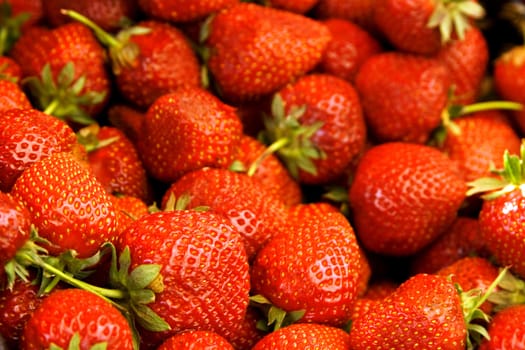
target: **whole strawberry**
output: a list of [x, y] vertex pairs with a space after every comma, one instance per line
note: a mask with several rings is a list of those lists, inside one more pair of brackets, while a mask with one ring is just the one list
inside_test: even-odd
[[362, 157], [355, 172], [349, 191], [349, 200], [356, 233], [365, 248], [377, 253], [400, 256], [414, 254], [437, 238], [454, 222], [458, 211], [466, 196], [467, 185], [454, 169], [454, 163], [437, 149], [424, 145], [396, 142], [390, 142], [371, 147]]
[[321, 23], [305, 16], [278, 9], [247, 3], [239, 3], [218, 12], [208, 24], [207, 31], [208, 35], [203, 43], [209, 50], [207, 66], [222, 97], [229, 101], [239, 101], [258, 98], [275, 92], [290, 82], [314, 68], [322, 58], [322, 54], [330, 39], [330, 34], [327, 28]]
[[219, 11], [224, 8], [237, 4], [240, 0], [193, 0], [190, 4], [182, 0], [138, 0], [138, 4], [143, 12], [150, 17], [173, 22], [190, 22], [202, 19]]
[[160, 345], [156, 350], [234, 350], [233, 346], [223, 337], [212, 331], [196, 330], [188, 330], [177, 334], [169, 338]]
[[143, 122], [142, 135], [138, 149], [147, 171], [156, 179], [165, 182], [172, 182], [187, 172], [207, 166], [224, 168], [230, 165], [234, 158], [236, 148], [242, 133], [242, 125], [232, 107], [224, 103], [208, 91], [197, 87], [180, 88], [172, 93], [164, 95], [157, 99], [148, 110]]
[[11, 192], [16, 199], [21, 201], [30, 212], [31, 221], [37, 229], [40, 236], [48, 241], [45, 246], [51, 254], [58, 254], [70, 249], [75, 250], [79, 258], [85, 258], [94, 254], [104, 242], [111, 241], [116, 233], [116, 215], [109, 196], [88, 167], [69, 153], [54, 153], [49, 156], [35, 163], [24, 171], [16, 181]]
[[372, 135], [378, 142], [395, 141], [401, 141], [425, 143], [434, 129], [440, 125], [442, 110], [446, 107], [448, 100], [448, 94], [451, 83], [450, 73], [444, 63], [434, 58], [428, 58], [421, 56], [393, 51], [373, 55], [363, 63], [355, 79], [355, 85], [360, 97], [366, 121]]
[[525, 347], [523, 340], [525, 337], [525, 330], [522, 326], [525, 322], [525, 305], [521, 304], [508, 307], [495, 314], [487, 329], [490, 339], [485, 340], [479, 347], [480, 350], [489, 350], [508, 349], [523, 350]]
[[128, 322], [118, 309], [107, 301], [92, 293], [81, 289], [71, 288], [67, 289], [54, 290], [44, 299], [30, 317], [25, 326], [21, 342], [21, 347], [28, 350], [33, 349], [47, 349], [53, 346], [65, 349], [76, 341], [80, 349], [88, 349], [97, 344], [104, 344], [106, 349], [133, 349], [132, 331]]

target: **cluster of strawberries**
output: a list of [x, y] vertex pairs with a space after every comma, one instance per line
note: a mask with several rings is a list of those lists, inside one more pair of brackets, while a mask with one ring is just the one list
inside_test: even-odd
[[472, 0], [251, 0], [5, 0], [0, 8], [0, 349], [205, 349], [268, 350], [291, 349], [525, 349], [525, 239], [525, 143], [525, 46], [510, 47], [497, 58], [484, 30], [497, 17], [524, 29], [525, 5], [519, 1], [503, 2], [497, 13], [488, 15], [483, 2]]

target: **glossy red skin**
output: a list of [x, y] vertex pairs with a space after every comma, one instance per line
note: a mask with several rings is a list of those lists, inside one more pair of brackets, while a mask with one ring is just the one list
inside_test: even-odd
[[288, 232], [278, 235], [269, 240], [257, 254], [251, 268], [252, 293], [263, 295], [274, 305], [286, 311], [306, 310], [300, 321], [342, 326], [349, 318], [352, 310], [351, 305], [356, 298], [360, 269], [359, 263], [360, 253], [353, 230], [346, 218], [340, 213], [327, 213], [322, 217], [304, 217], [303, 222], [293, 226]]
[[450, 127], [444, 142], [439, 148], [451, 158], [456, 164], [458, 169], [465, 181], [472, 181], [482, 177], [495, 176], [490, 170], [492, 165], [498, 169], [503, 168], [503, 154], [507, 150], [512, 154], [520, 154], [521, 139], [519, 135], [506, 117], [501, 111], [491, 110], [472, 114], [453, 119], [453, 123], [461, 130], [459, 134], [454, 133]]
[[0, 112], [0, 190], [6, 192], [10, 191], [15, 181], [25, 169], [35, 162], [56, 152], [60, 152], [73, 151], [77, 142], [76, 136], [72, 129], [63, 121], [41, 112], [35, 109], [21, 109], [17, 110], [13, 109], [8, 111]]
[[207, 166], [224, 168], [229, 166], [234, 158], [235, 151], [242, 133], [242, 125], [233, 108], [223, 102], [206, 90], [199, 88], [180, 88], [175, 92], [162, 96], [148, 109], [143, 123], [142, 136], [138, 148], [144, 165], [151, 176], [163, 182], [169, 183], [174, 181], [187, 172]]
[[226, 338], [233, 334], [242, 324], [248, 304], [249, 288], [248, 260], [239, 234], [226, 218], [210, 211], [177, 210], [149, 214], [136, 221], [122, 234], [117, 246], [119, 252], [128, 245], [130, 252], [132, 269], [139, 265], [146, 263], [161, 264], [161, 273], [164, 289], [156, 295], [156, 300], [148, 305], [171, 326], [171, 330], [162, 332], [142, 332], [144, 340], [155, 347], [170, 337], [184, 330], [206, 330], [213, 331]]
[[[28, 211], [20, 202], [15, 199], [8, 193], [0, 192], [0, 250], [2, 253], [0, 256], [0, 269], [2, 269], [7, 262], [14, 257], [16, 253], [24, 244], [29, 239], [30, 233], [30, 223], [31, 225], [30, 215]], [[0, 288], [2, 283], [0, 279]]]
[[31, 109], [32, 106], [25, 93], [18, 84], [7, 80], [0, 80], [0, 111], [5, 111], [11, 109]]
[[190, 330], [188, 331], [184, 331], [169, 338], [158, 347], [157, 350], [234, 350], [233, 346], [223, 337], [214, 332], [208, 331], [194, 331]]
[[304, 349], [322, 348], [336, 350], [345, 350], [349, 349], [349, 335], [342, 329], [314, 323], [298, 323], [280, 329], [267, 335], [254, 345], [253, 350], [286, 350], [294, 347]]
[[525, 197], [520, 189], [516, 189], [508, 193], [503, 195], [495, 199], [484, 201], [479, 216], [482, 237], [488, 250], [494, 257], [498, 263], [503, 266], [510, 266], [511, 270], [523, 278], [525, 278], [525, 261], [523, 258], [525, 250], [525, 232], [522, 225], [525, 221]]
[[264, 318], [259, 310], [249, 305], [246, 312], [245, 318], [240, 328], [228, 339], [235, 349], [252, 349], [255, 344], [265, 335], [268, 333], [258, 328], [258, 322]]
[[72, 288], [68, 289], [55, 290], [46, 297], [28, 320], [25, 327], [21, 342], [22, 348], [27, 350], [48, 348], [52, 343], [63, 348], [67, 348], [71, 337], [78, 332], [81, 338], [80, 349], [88, 349], [96, 343], [107, 342], [107, 349], [133, 349], [131, 328], [127, 321], [117, 308], [98, 296], [82, 289]]
[[359, 97], [353, 85], [342, 79], [326, 74], [312, 74], [301, 77], [294, 83], [288, 85], [279, 91], [285, 106], [285, 112], [289, 113], [295, 107], [306, 106], [306, 111], [299, 118], [299, 122], [303, 125], [309, 125], [319, 122], [323, 123], [320, 129], [312, 135], [310, 139], [315, 146], [324, 152], [325, 157], [320, 159], [313, 159], [317, 174], [311, 174], [300, 169], [298, 173], [298, 182], [306, 184], [326, 184], [341, 176], [351, 162], [363, 149], [367, 138], [365, 121]]
[[405, 256], [414, 254], [440, 236], [455, 220], [457, 212], [464, 200], [467, 188], [465, 183], [454, 170], [454, 164], [443, 153], [432, 147], [423, 145], [397, 142], [392, 142], [373, 146], [363, 156], [355, 172], [353, 181], [349, 190], [349, 199], [356, 233], [365, 248], [377, 253], [396, 256]]
[[290, 82], [314, 68], [321, 60], [323, 51], [330, 40], [330, 33], [322, 23], [303, 15], [250, 3], [240, 3], [219, 12], [210, 24], [210, 34], [205, 43], [210, 50], [210, 57], [208, 61], [208, 68], [218, 86], [221, 96], [228, 101], [252, 100], [275, 92]]
[[110, 197], [116, 212], [117, 218], [118, 227], [117, 231], [119, 234], [125, 230], [129, 225], [139, 218], [149, 213], [148, 205], [144, 201], [139, 198], [131, 196], [111, 195]]
[[189, 22], [202, 19], [222, 9], [233, 5], [239, 3], [239, 0], [194, 0], [189, 3], [183, 0], [138, 0], [138, 4], [144, 13], [151, 17], [173, 22]]
[[417, 54], [429, 55], [434, 54], [441, 48], [441, 36], [438, 28], [431, 28], [427, 27], [427, 23], [436, 5], [436, 1], [432, 0], [375, 0], [375, 7], [373, 15], [374, 22], [380, 32], [397, 50]]
[[151, 197], [151, 187], [145, 170], [135, 145], [127, 137], [124, 133], [117, 128], [108, 126], [102, 126], [97, 134], [98, 141], [102, 141], [117, 137], [117, 139], [108, 145], [97, 149], [88, 153], [88, 161], [92, 170], [97, 178], [102, 184], [108, 193], [119, 194], [136, 197], [148, 202]]
[[50, 244], [43, 244], [52, 255], [61, 253], [68, 249], [73, 249], [78, 253], [77, 258], [85, 258], [94, 254], [104, 242], [113, 240], [116, 233], [117, 226], [115, 210], [107, 193], [91, 172], [87, 165], [83, 164], [68, 153], [55, 153], [39, 161], [25, 171], [17, 180], [12, 190], [12, 194], [26, 206], [30, 213], [32, 222], [37, 229], [40, 236], [48, 240]]
[[377, 31], [373, 19], [373, 14], [375, 6], [375, 0], [339, 1], [341, 0], [319, 0], [314, 9], [314, 13], [317, 18], [325, 19], [334, 18], [340, 18], [348, 20], [361, 26], [375, 35], [377, 35]]
[[472, 25], [465, 33], [464, 39], [455, 38], [441, 48], [437, 54], [437, 58], [445, 63], [451, 72], [452, 82], [454, 85], [454, 98], [453, 102], [457, 104], [466, 105], [476, 102], [481, 88], [481, 85], [487, 71], [489, 60], [489, 54], [488, 45], [482, 32], [477, 28]]
[[259, 182], [243, 173], [239, 173], [224, 169], [205, 168], [188, 173], [173, 183], [164, 194], [162, 200], [162, 208], [165, 208], [167, 202], [172, 195], [178, 198], [184, 195], [190, 195], [188, 209], [201, 206], [208, 207], [209, 211], [218, 213], [228, 219], [233, 227], [239, 232], [248, 257], [251, 261], [258, 250], [272, 237], [285, 229], [286, 225], [286, 213], [284, 204]]
[[525, 328], [521, 327], [525, 322], [525, 305], [514, 305], [504, 309], [495, 314], [488, 326], [488, 333], [490, 336], [490, 340], [484, 340], [479, 347], [480, 350], [499, 350], [506, 349], [521, 350], [525, 349], [525, 342], [522, 340], [525, 339]]
[[351, 82], [353, 82], [358, 71], [361, 66], [366, 59], [375, 54], [382, 52], [382, 47], [378, 40], [371, 34], [351, 21], [340, 18], [330, 18], [321, 22], [326, 25], [330, 31], [332, 38], [324, 52], [323, 57], [319, 65], [320, 71], [337, 76]]
[[32, 28], [23, 34], [10, 51], [10, 55], [21, 67], [24, 78], [33, 76], [40, 77], [42, 70], [46, 64], [50, 64], [52, 74], [55, 82], [58, 74], [68, 62], [73, 62], [75, 70], [74, 81], [84, 75], [86, 77], [84, 87], [80, 93], [81, 95], [89, 92], [105, 93], [105, 98], [98, 104], [82, 107], [89, 115], [94, 116], [101, 112], [109, 99], [110, 91], [110, 81], [105, 58], [105, 51], [89, 28], [77, 22], [66, 24], [54, 29], [48, 29], [40, 26]]
[[367, 125], [372, 135], [378, 142], [395, 141], [405, 141], [419, 143], [423, 143], [427, 141], [430, 134], [441, 122], [441, 114], [447, 103], [448, 93], [451, 83], [450, 73], [444, 64], [436, 59], [398, 52], [386, 52], [372, 56], [364, 62], [356, 77], [355, 84], [356, 88], [359, 93]]
[[122, 67], [121, 71], [116, 75], [116, 83], [119, 91], [130, 103], [140, 108], [147, 108], [158, 98], [163, 95], [174, 91], [183, 86], [191, 86], [200, 87], [200, 65], [196, 55], [183, 33], [173, 25], [153, 20], [140, 21], [135, 25], [150, 29], [150, 33], [130, 36], [130, 41], [138, 46], [140, 53], [131, 67]]
[[420, 349], [441, 348], [453, 350], [461, 350], [465, 348], [467, 332], [459, 296], [453, 284], [441, 276], [420, 274], [412, 277], [403, 283], [391, 294], [385, 298], [370, 305], [367, 313], [354, 319], [350, 333], [350, 349], [394, 349], [404, 350], [420, 348]]

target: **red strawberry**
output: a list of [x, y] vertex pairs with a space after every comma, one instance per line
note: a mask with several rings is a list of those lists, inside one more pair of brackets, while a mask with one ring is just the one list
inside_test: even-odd
[[294, 13], [305, 14], [314, 7], [318, 0], [292, 0], [294, 1], [286, 0], [267, 0], [266, 5], [271, 7], [280, 9]]
[[339, 18], [351, 21], [364, 28], [372, 33], [376, 34], [376, 30], [373, 18], [373, 14], [376, 0], [341, 1], [339, 0], [319, 0], [314, 9], [315, 16], [322, 19]]
[[259, 321], [264, 318], [259, 311], [259, 310], [249, 304], [246, 313], [244, 321], [240, 328], [229, 340], [235, 349], [252, 349], [255, 344], [267, 333], [259, 328]]
[[354, 87], [348, 82], [340, 78], [325, 74], [313, 74], [304, 76], [280, 90], [274, 99], [272, 107], [272, 117], [267, 120], [264, 136], [267, 143], [286, 142], [277, 149], [277, 154], [286, 165], [290, 172], [299, 182], [307, 184], [326, 184], [341, 176], [351, 162], [360, 152], [364, 147], [366, 139], [366, 127], [362, 113], [360, 100]]
[[275, 92], [290, 82], [314, 68], [321, 59], [324, 50], [330, 39], [330, 33], [323, 24], [305, 16], [277, 9], [249, 3], [240, 3], [218, 12], [211, 21], [207, 30], [209, 34], [204, 43], [209, 49], [208, 67], [221, 95], [228, 101], [239, 101], [261, 97]]
[[109, 195], [114, 207], [117, 217], [118, 228], [117, 231], [119, 234], [125, 230], [128, 226], [136, 220], [149, 213], [148, 205], [142, 200], [136, 197], [119, 195]]
[[258, 180], [285, 203], [289, 206], [300, 203], [302, 199], [302, 194], [300, 186], [291, 176], [285, 167], [275, 155], [271, 153], [267, 154], [268, 148], [256, 138], [243, 134], [240, 139], [234, 162], [241, 162], [248, 175]]
[[372, 56], [363, 63], [356, 77], [355, 84], [361, 100], [366, 121], [372, 135], [378, 142], [393, 141], [405, 141], [422, 143], [426, 142], [431, 132], [440, 125], [442, 110], [447, 106], [448, 94], [451, 83], [450, 73], [444, 64], [436, 59], [397, 52], [386, 52]]
[[6, 192], [10, 191], [15, 181], [25, 169], [35, 162], [52, 154], [58, 152], [72, 152], [78, 147], [76, 137], [72, 129], [64, 122], [41, 112], [35, 109], [14, 109], [0, 112], [0, 190]]
[[506, 349], [521, 350], [525, 349], [525, 344], [523, 340], [525, 337], [525, 328], [521, 326], [525, 323], [525, 305], [515, 305], [504, 309], [495, 314], [488, 327], [488, 335], [491, 337], [480, 344], [479, 350], [491, 350]]
[[190, 196], [186, 208], [207, 207], [209, 211], [218, 213], [229, 219], [230, 223], [241, 235], [247, 255], [251, 261], [259, 249], [273, 236], [282, 230], [286, 223], [286, 214], [284, 204], [257, 180], [245, 174], [223, 169], [203, 168], [188, 173], [173, 183], [165, 193], [162, 200], [162, 209], [166, 207], [172, 198], [181, 199], [185, 196]]
[[127, 137], [137, 147], [142, 129], [142, 125], [144, 118], [144, 113], [128, 105], [122, 104], [113, 104], [108, 110], [108, 117], [110, 124], [116, 127], [124, 133]]
[[175, 210], [150, 214], [135, 221], [120, 237], [118, 247], [120, 251], [128, 246], [131, 259], [131, 268], [146, 263], [160, 265], [160, 274], [157, 279], [155, 300], [147, 305], [170, 326], [170, 330], [159, 332], [151, 332], [141, 331], [144, 343], [155, 347], [170, 337], [182, 331], [191, 329], [213, 331], [228, 339], [242, 324], [248, 303], [249, 283], [248, 260], [239, 234], [226, 218], [210, 211]]
[[24, 171], [16, 181], [11, 192], [13, 196], [22, 202], [30, 212], [32, 222], [38, 230], [39, 235], [49, 241], [45, 246], [51, 254], [61, 253], [68, 249], [74, 249], [80, 258], [85, 258], [94, 254], [104, 242], [113, 240], [116, 230], [116, 214], [107, 193], [86, 165], [82, 163], [69, 153], [55, 153], [35, 163]]
[[351, 305], [356, 298], [360, 269], [359, 263], [360, 253], [353, 230], [346, 218], [339, 212], [303, 217], [303, 221], [292, 226], [287, 232], [274, 236], [257, 254], [252, 266], [251, 277], [253, 293], [264, 296], [272, 305], [288, 312], [305, 311], [299, 322], [312, 322], [340, 326], [348, 320], [352, 310]]
[[96, 295], [81, 289], [72, 288], [68, 289], [55, 290], [45, 298], [27, 321], [21, 341], [22, 349], [35, 349], [50, 348], [53, 344], [64, 349], [77, 340], [81, 349], [88, 349], [96, 344], [105, 343], [107, 349], [133, 349], [132, 333], [131, 328], [127, 321], [117, 308], [105, 300]]
[[0, 56], [0, 79], [5, 80], [11, 81], [11, 82], [19, 84], [22, 77], [22, 70], [19, 64], [15, 60], [10, 57], [6, 56]]
[[162, 343], [156, 350], [234, 350], [233, 346], [223, 337], [212, 331], [196, 330], [194, 331], [190, 330], [188, 331], [184, 331], [173, 336]]
[[148, 110], [143, 123], [142, 135], [139, 145], [139, 152], [146, 168], [153, 177], [164, 182], [172, 182], [187, 172], [206, 166], [219, 167], [226, 167], [230, 165], [234, 158], [236, 148], [242, 133], [242, 125], [232, 107], [223, 103], [216, 97], [206, 90], [194, 87], [179, 90], [158, 98]]
[[19, 85], [13, 82], [6, 80], [0, 79], [0, 110], [3, 111], [10, 109], [31, 109], [32, 106], [25, 93]]
[[323, 57], [319, 65], [320, 71], [335, 75], [348, 81], [353, 82], [358, 71], [365, 60], [371, 56], [380, 53], [382, 50], [380, 43], [369, 33], [357, 25], [347, 20], [338, 18], [330, 18], [321, 22], [330, 30], [332, 37], [325, 50]]
[[452, 36], [452, 33], [456, 33], [460, 39], [463, 39], [465, 30], [470, 26], [470, 18], [478, 19], [484, 16], [484, 9], [474, 0], [461, 0], [457, 1], [439, 0], [375, 0], [374, 21], [379, 30], [398, 50], [421, 54], [434, 54], [441, 48], [442, 44], [448, 42]]
[[355, 172], [353, 181], [349, 190], [349, 200], [357, 235], [365, 248], [377, 253], [400, 256], [414, 254], [438, 237], [454, 222], [457, 212], [464, 200], [467, 187], [465, 183], [454, 170], [454, 163], [438, 150], [429, 146], [408, 143], [392, 142], [371, 147], [362, 157]]
[[104, 108], [109, 98], [110, 88], [109, 76], [106, 68], [104, 51], [89, 29], [78, 23], [71, 23], [51, 30], [41, 27], [35, 27], [25, 33], [16, 43], [10, 52], [11, 55], [22, 68], [23, 77], [29, 79], [28, 84], [39, 108], [59, 118], [66, 118], [79, 123], [90, 123], [95, 116]]
[[222, 9], [239, 3], [239, 0], [194, 0], [189, 4], [183, 0], [138, 0], [139, 5], [143, 12], [150, 17], [156, 18], [167, 21], [178, 22], [189, 22], [202, 19]]
[[312, 349], [317, 348], [322, 349], [341, 350], [345, 350], [349, 349], [349, 335], [343, 330], [339, 328], [313, 323], [305, 323], [301, 324], [294, 324], [280, 329], [267, 335], [254, 345], [253, 350], [286, 350], [294, 347], [298, 347], [302, 349]]

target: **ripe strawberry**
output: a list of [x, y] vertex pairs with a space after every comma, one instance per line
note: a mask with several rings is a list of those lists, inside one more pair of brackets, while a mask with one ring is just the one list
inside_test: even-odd
[[242, 133], [242, 126], [233, 108], [223, 103], [216, 97], [206, 90], [195, 87], [188, 87], [160, 97], [149, 108], [143, 122], [142, 136], [138, 148], [145, 167], [152, 177], [167, 183], [172, 182], [187, 172], [206, 166], [217, 167], [228, 167], [233, 160], [238, 143]]
[[122, 233], [128, 226], [136, 220], [149, 213], [149, 210], [147, 205], [144, 201], [139, 198], [131, 196], [119, 195], [109, 195], [112, 202], [116, 212], [118, 228], [117, 229], [118, 234]]
[[314, 8], [314, 16], [321, 19], [340, 18], [353, 22], [369, 31], [375, 35], [377, 31], [373, 19], [373, 14], [376, 0], [343, 1], [337, 0], [319, 0]]
[[235, 349], [252, 349], [255, 344], [267, 333], [259, 328], [259, 321], [263, 319], [263, 317], [259, 311], [259, 310], [249, 304], [246, 313], [245, 318], [241, 326], [233, 336], [228, 339]]
[[92, 293], [81, 289], [73, 288], [52, 291], [40, 304], [30, 317], [25, 326], [21, 342], [22, 349], [35, 349], [50, 348], [53, 344], [65, 349], [75, 341], [75, 335], [81, 349], [88, 349], [97, 344], [104, 343], [107, 349], [133, 349], [132, 332], [127, 320], [120, 311], [107, 301]]
[[294, 324], [280, 329], [267, 335], [256, 343], [252, 350], [284, 350], [296, 347], [302, 349], [312, 349], [317, 348], [321, 349], [342, 350], [349, 349], [349, 335], [343, 330], [339, 328], [313, 323], [304, 323], [300, 324]]
[[78, 0], [74, 2], [63, 0], [47, 0], [42, 2], [45, 13], [45, 17], [48, 24], [53, 27], [57, 27], [71, 21], [70, 18], [61, 13], [61, 9], [68, 9], [73, 10], [89, 18], [98, 25], [105, 30], [112, 31], [120, 29], [138, 17], [138, 11], [137, 0]]
[[21, 173], [32, 164], [56, 152], [73, 152], [77, 146], [77, 139], [72, 129], [63, 121], [45, 114], [35, 109], [11, 109], [11, 110], [0, 112], [0, 163], [0, 190], [6, 192], [10, 191], [14, 183]]
[[6, 80], [0, 79], [0, 110], [3, 111], [10, 109], [31, 109], [32, 106], [25, 93], [19, 85], [13, 82]]
[[396, 52], [386, 52], [372, 56], [363, 63], [355, 79], [355, 86], [360, 96], [366, 121], [372, 135], [378, 142], [393, 141], [404, 141], [422, 143], [426, 142], [431, 132], [440, 125], [442, 110], [446, 107], [451, 80], [450, 73], [443, 63], [434, 58], [426, 58], [421, 56]]
[[39, 108], [49, 114], [79, 123], [89, 123], [105, 106], [110, 94], [110, 82], [105, 63], [105, 52], [89, 29], [78, 23], [71, 23], [51, 30], [43, 27], [34, 27], [24, 33], [11, 50], [10, 54], [22, 68], [23, 76], [28, 82], [30, 90]]
[[457, 1], [439, 0], [375, 0], [374, 21], [379, 30], [396, 49], [417, 54], [436, 54], [444, 43], [448, 42], [454, 32], [460, 39], [464, 39], [465, 31], [469, 26], [471, 18], [478, 19], [484, 16], [484, 8], [474, 0], [461, 0]]
[[107, 193], [86, 165], [82, 163], [69, 153], [54, 153], [35, 163], [24, 171], [16, 181], [11, 192], [15, 198], [19, 200], [26, 206], [30, 213], [32, 222], [37, 229], [40, 236], [48, 240], [49, 244], [43, 244], [53, 256], [69, 249], [75, 250], [79, 258], [85, 258], [94, 254], [104, 242], [113, 240], [116, 230], [116, 214]]
[[157, 264], [161, 267], [156, 290], [155, 300], [147, 305], [167, 323], [171, 329], [159, 332], [148, 332], [141, 330], [143, 341], [155, 348], [168, 338], [182, 331], [191, 329], [213, 331], [228, 339], [242, 324], [248, 303], [249, 284], [248, 263], [246, 254], [239, 234], [226, 218], [210, 211], [176, 210], [149, 214], [135, 221], [120, 237], [117, 247], [121, 252], [127, 245], [131, 256], [130, 266], [133, 268], [144, 263]]
[[305, 216], [301, 222], [294, 225], [286, 232], [274, 236], [258, 252], [252, 266], [251, 277], [253, 293], [264, 296], [274, 306], [288, 312], [303, 310], [304, 314], [299, 322], [312, 322], [340, 326], [348, 320], [352, 309], [351, 305], [356, 298], [360, 269], [359, 262], [360, 254], [353, 229], [343, 214], [336, 212], [313, 216]]
[[340, 176], [364, 147], [366, 139], [366, 127], [361, 108], [361, 104], [356, 91], [350, 83], [340, 78], [325, 74], [312, 74], [304, 76], [280, 90], [274, 99], [272, 107], [272, 117], [267, 120], [264, 136], [267, 143], [275, 143], [286, 142], [275, 152], [286, 165], [291, 174], [301, 183], [308, 184], [326, 184]]
[[147, 16], [167, 21], [178, 22], [189, 22], [203, 19], [209, 15], [211, 15], [220, 10], [239, 3], [239, 0], [194, 0], [189, 4], [182, 0], [138, 0], [138, 3], [141, 9]]
[[257, 180], [243, 173], [238, 173], [225, 169], [203, 168], [188, 173], [174, 182], [164, 194], [162, 200], [162, 208], [166, 208], [171, 198], [180, 199], [184, 196], [190, 196], [186, 208], [207, 207], [209, 211], [221, 214], [229, 220], [231, 225], [240, 233], [248, 258], [252, 260], [257, 251], [273, 236], [282, 230], [286, 223], [286, 213], [284, 204]]
[[233, 346], [223, 337], [212, 331], [196, 330], [191, 330], [187, 331], [184, 331], [169, 338], [160, 345], [156, 350], [234, 350]]
[[330, 34], [327, 28], [321, 23], [305, 16], [278, 9], [247, 3], [239, 3], [217, 13], [208, 25], [206, 31], [209, 35], [205, 38], [204, 45], [210, 50], [207, 65], [222, 97], [229, 101], [239, 101], [253, 99], [274, 93], [285, 85], [314, 68], [321, 59], [324, 50], [330, 39]]
[[452, 82], [454, 89], [453, 102], [456, 104], [467, 105], [475, 102], [479, 96], [481, 85], [487, 71], [489, 60], [489, 55], [488, 44], [480, 29], [475, 27], [471, 27], [465, 31], [465, 35], [463, 39], [455, 37], [439, 50], [436, 57], [445, 63], [451, 72]]
[[457, 212], [464, 200], [467, 187], [465, 183], [454, 170], [454, 163], [438, 150], [429, 146], [409, 143], [392, 142], [373, 146], [364, 154], [356, 169], [354, 178], [349, 190], [349, 200], [356, 232], [365, 248], [374, 252], [388, 255], [403, 256], [414, 254], [438, 237], [454, 222]]
[[305, 14], [314, 7], [318, 0], [292, 0], [294, 1], [286, 0], [268, 0], [265, 5], [287, 11], [300, 14]]
[[124, 133], [131, 142], [137, 147], [142, 129], [142, 125], [144, 118], [145, 113], [128, 105], [124, 104], [115, 104], [110, 106], [107, 113], [110, 124], [116, 127]]
[[266, 154], [268, 148], [261, 142], [257, 139], [249, 135], [243, 134], [240, 139], [236, 153], [234, 162], [241, 162], [248, 175], [258, 180], [273, 193], [275, 197], [278, 197], [288, 206], [294, 205], [300, 203], [302, 199], [302, 194], [300, 186], [291, 176], [284, 165], [280, 161], [273, 153]]
[[525, 328], [521, 326], [525, 323], [525, 305], [514, 305], [506, 308], [496, 313], [488, 326], [488, 334], [490, 338], [481, 343], [479, 349], [482, 350], [487, 350], [508, 349], [521, 350], [525, 349], [525, 344], [523, 340], [525, 337]]
[[99, 127], [96, 123], [82, 129], [77, 133], [80, 141], [86, 148], [88, 152], [88, 162], [96, 177], [104, 187], [108, 193], [119, 194], [137, 197], [144, 201], [149, 202], [151, 198], [151, 187], [144, 167], [137, 151], [133, 143], [128, 139], [124, 133], [117, 128], [108, 126]]
[[348, 20], [337, 18], [330, 18], [321, 22], [330, 30], [332, 37], [325, 50], [321, 61], [318, 68], [323, 72], [337, 76], [353, 83], [357, 73], [364, 61], [371, 56], [379, 53], [383, 50], [378, 40], [368, 32], [357, 25]]

